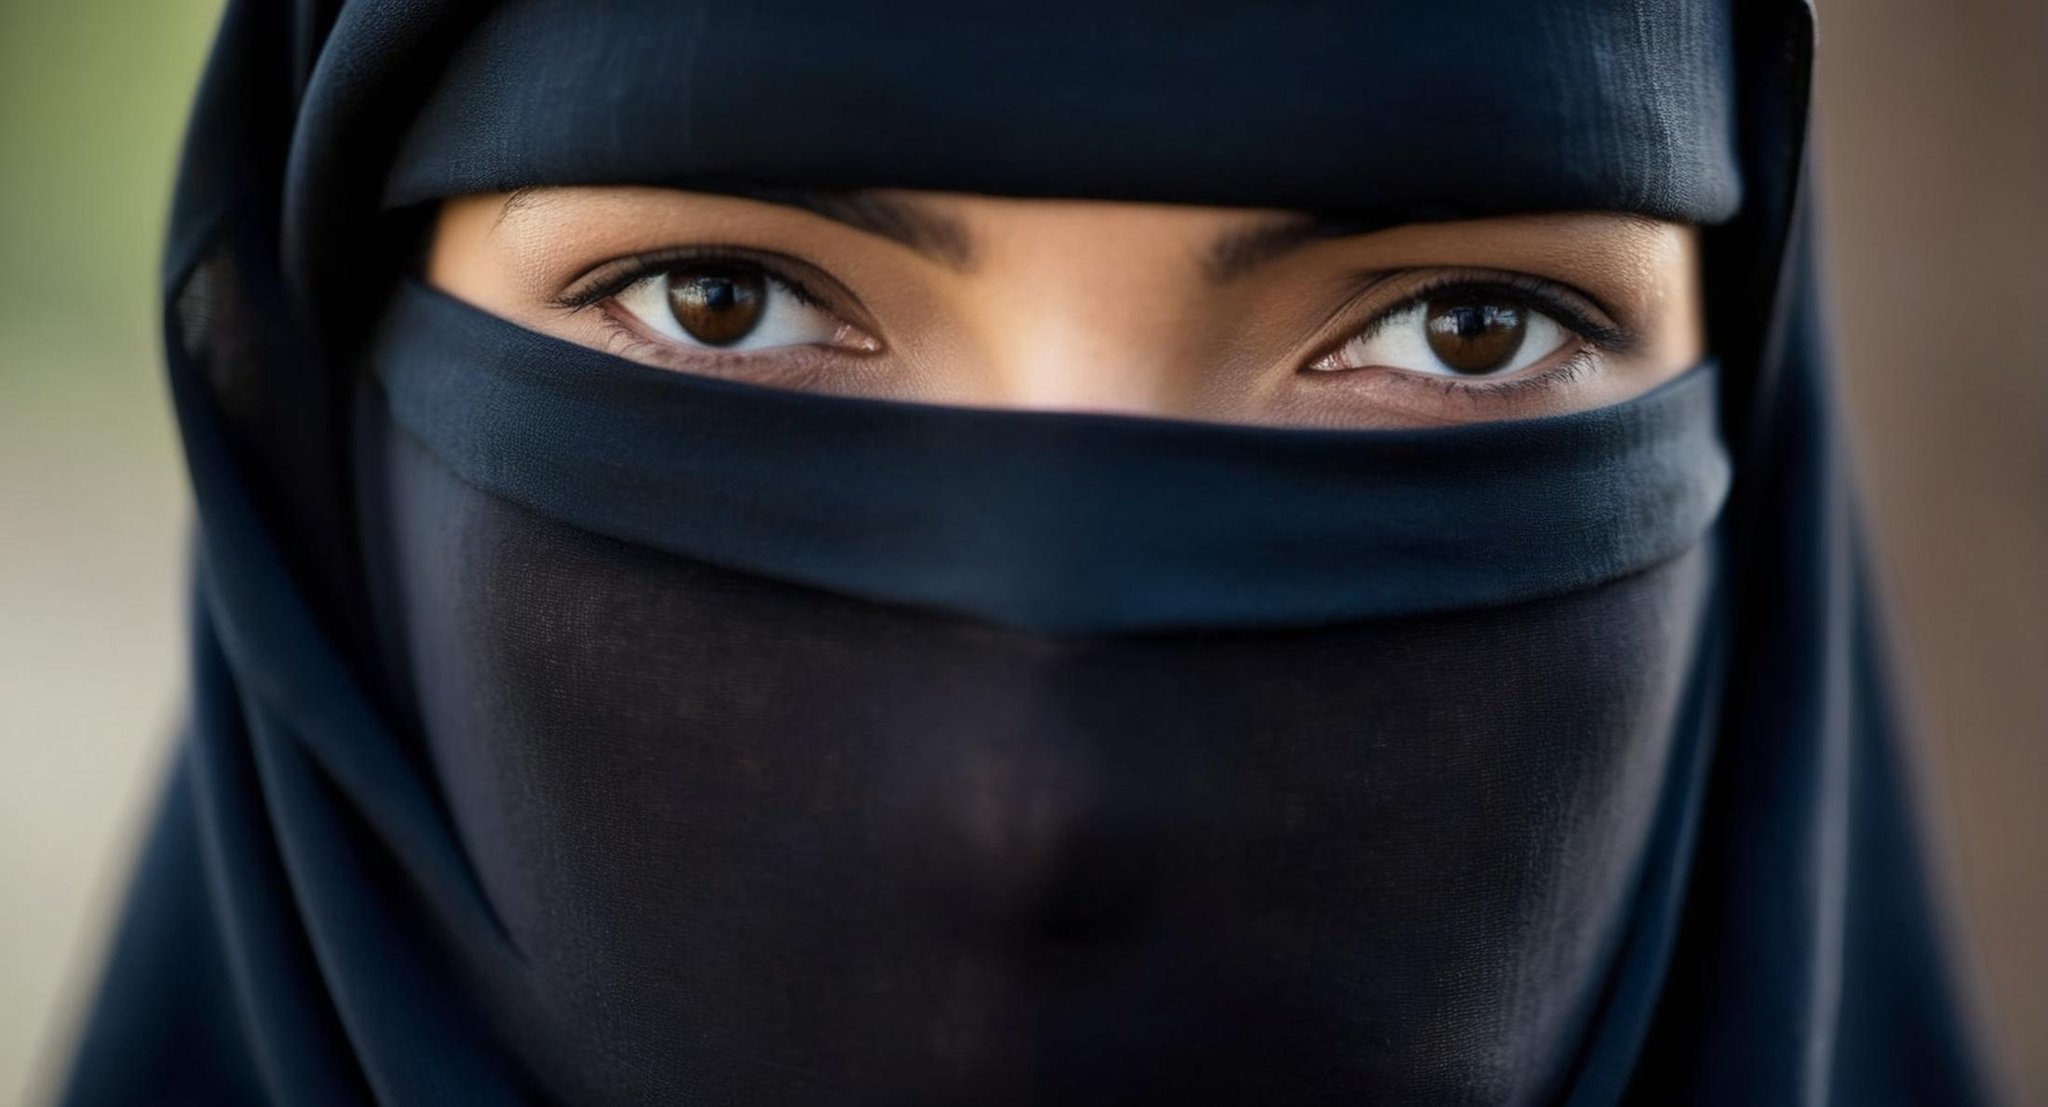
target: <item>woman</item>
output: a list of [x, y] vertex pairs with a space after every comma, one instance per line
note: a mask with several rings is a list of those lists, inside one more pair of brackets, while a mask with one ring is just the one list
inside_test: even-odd
[[172, 379], [202, 515], [192, 725], [70, 1084], [69, 1102], [1019, 1102], [1958, 1103], [1979, 1097], [1921, 885], [1836, 447], [1797, 217], [1810, 25], [1803, 6], [1618, 3], [1017, 8], [520, 0], [498, 5], [356, 1], [333, 12], [233, 5], [194, 120], [169, 261]]

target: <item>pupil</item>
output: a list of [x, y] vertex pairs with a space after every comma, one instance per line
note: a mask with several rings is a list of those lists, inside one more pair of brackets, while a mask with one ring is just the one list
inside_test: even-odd
[[1431, 350], [1444, 365], [1461, 374], [1482, 374], [1494, 371], [1507, 364], [1520, 348], [1526, 331], [1526, 319], [1522, 308], [1507, 304], [1467, 301], [1446, 303], [1430, 302], [1426, 309], [1426, 330]]
[[766, 279], [761, 273], [735, 272], [676, 271], [669, 275], [671, 311], [679, 325], [693, 338], [710, 346], [725, 346], [741, 341], [757, 327], [765, 309]]

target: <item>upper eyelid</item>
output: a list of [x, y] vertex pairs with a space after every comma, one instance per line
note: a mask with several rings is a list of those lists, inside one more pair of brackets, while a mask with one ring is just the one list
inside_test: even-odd
[[[1569, 330], [1612, 352], [1626, 353], [1639, 342], [1639, 334], [1619, 322], [1599, 299], [1560, 282], [1530, 274], [1503, 270], [1468, 270], [1439, 273], [1376, 311], [1365, 324], [1347, 330], [1329, 349], [1373, 334], [1388, 321], [1431, 298], [1462, 291], [1493, 292], [1551, 315]], [[1429, 271], [1421, 267], [1406, 272]], [[1356, 305], [1356, 298], [1343, 311]]]
[[610, 259], [573, 276], [561, 292], [550, 298], [555, 307], [576, 311], [611, 298], [641, 280], [687, 263], [750, 265], [806, 303], [828, 310], [836, 310], [836, 306], [790, 270], [813, 271], [821, 281], [833, 281], [829, 274], [800, 259], [771, 251], [723, 245], [702, 245], [670, 248]]

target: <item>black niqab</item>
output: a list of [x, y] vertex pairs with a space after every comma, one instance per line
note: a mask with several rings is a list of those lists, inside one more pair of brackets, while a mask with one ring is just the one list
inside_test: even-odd
[[[1810, 24], [1804, 6], [1631, 2], [1092, 6], [390, 2], [232, 4], [193, 120], [167, 266], [170, 375], [200, 509], [191, 720], [67, 1093], [67, 1103], [961, 1102], [1962, 1103], [1981, 1096], [1945, 983], [1868, 605], [1798, 214]], [[814, 396], [661, 372], [521, 330], [404, 275], [425, 202], [470, 191], [557, 183], [645, 183], [705, 189], [892, 186], [1305, 208], [1373, 225], [1516, 211], [1610, 209], [1709, 225], [1710, 360], [1646, 396], [1579, 415], [1416, 432], [1298, 430]]]

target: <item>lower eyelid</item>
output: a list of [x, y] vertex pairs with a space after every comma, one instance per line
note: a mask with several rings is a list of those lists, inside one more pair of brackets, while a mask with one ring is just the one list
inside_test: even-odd
[[847, 359], [867, 357], [867, 353], [801, 344], [754, 350], [737, 350], [689, 347], [644, 334], [607, 302], [600, 315], [602, 331], [599, 349], [608, 354], [666, 370], [707, 376], [741, 378], [760, 383], [802, 387], [788, 382], [812, 380], [822, 374], [844, 370]]
[[1606, 352], [1591, 343], [1575, 336], [1567, 354], [1553, 364], [1499, 379], [1459, 378], [1386, 367], [1378, 367], [1303, 374], [1317, 380], [1317, 387], [1364, 395], [1389, 391], [1422, 397], [1433, 404], [1455, 400], [1465, 404], [1485, 404], [1513, 416], [1520, 401], [1560, 390], [1600, 369]]
[[660, 348], [635, 335], [612, 345], [607, 352], [645, 366], [683, 376], [734, 381], [747, 384], [803, 392], [833, 392], [835, 379], [844, 376], [839, 365], [817, 363], [811, 358], [722, 356], [706, 359], [678, 357], [673, 350]]
[[1552, 390], [1579, 380], [1596, 367], [1601, 351], [1588, 341], [1580, 340], [1570, 354], [1553, 366], [1498, 380], [1464, 379], [1395, 371], [1388, 374], [1404, 378], [1402, 384], [1431, 388], [1443, 394], [1458, 394], [1472, 399], [1505, 400], [1516, 396]]

